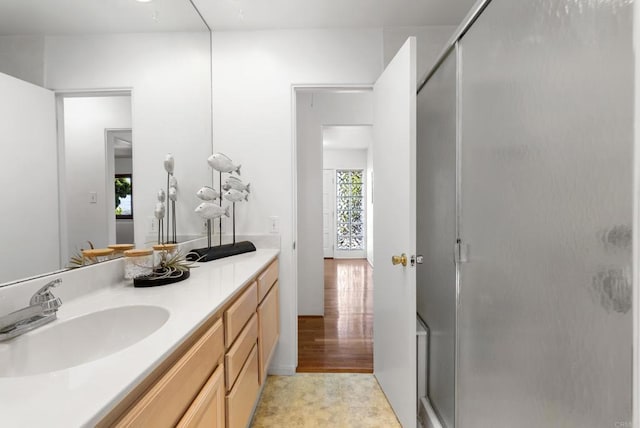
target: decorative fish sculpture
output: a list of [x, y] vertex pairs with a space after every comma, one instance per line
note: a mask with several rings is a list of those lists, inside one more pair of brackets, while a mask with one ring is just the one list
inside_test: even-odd
[[165, 202], [166, 198], [166, 194], [164, 189], [160, 189], [158, 192], [157, 197], [158, 201], [162, 203]]
[[236, 203], [234, 202], [248, 201], [248, 194], [234, 189], [231, 189], [223, 194], [224, 199]]
[[162, 202], [158, 202], [156, 205], [154, 212], [155, 217], [159, 220], [163, 219], [165, 216], [165, 204]]
[[177, 200], [177, 189], [174, 187], [170, 187], [169, 190], [169, 200], [176, 202]]
[[169, 181], [169, 186], [177, 189], [178, 185], [177, 178], [176, 180], [175, 176], [171, 175]]
[[234, 176], [229, 176], [226, 181], [221, 188], [226, 191], [233, 189], [241, 192], [245, 191], [250, 194], [250, 183], [245, 185], [241, 180]]
[[213, 153], [207, 160], [208, 164], [214, 169], [220, 172], [227, 173], [235, 172], [240, 176], [240, 171], [241, 165], [234, 165], [231, 159], [225, 155], [221, 153]]
[[196, 194], [196, 196], [200, 199], [206, 201], [211, 201], [216, 200], [220, 196], [218, 192], [214, 189], [208, 186], [203, 186]]
[[229, 211], [229, 206], [223, 208], [216, 204], [209, 202], [202, 202], [194, 211], [203, 218], [206, 219], [214, 219], [220, 217], [224, 215], [228, 218], [230, 216]]
[[164, 165], [165, 170], [170, 174], [173, 174], [174, 170], [174, 159], [173, 155], [170, 153], [165, 156]]

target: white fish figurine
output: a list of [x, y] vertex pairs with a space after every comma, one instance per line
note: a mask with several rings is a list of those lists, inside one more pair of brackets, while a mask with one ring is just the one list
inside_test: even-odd
[[226, 180], [225, 184], [222, 186], [224, 190], [229, 191], [227, 190], [234, 189], [241, 192], [245, 191], [250, 194], [250, 183], [245, 185], [241, 180], [234, 176], [229, 176]]
[[234, 202], [248, 201], [248, 194], [234, 189], [232, 189], [224, 193], [223, 197], [227, 200], [236, 203]]
[[208, 186], [203, 186], [196, 194], [197, 197], [202, 200], [207, 201], [211, 201], [215, 200], [220, 196], [218, 192], [214, 189]]
[[173, 155], [170, 153], [165, 156], [164, 165], [165, 170], [170, 174], [173, 174], [174, 170], [174, 159]]
[[176, 202], [177, 200], [177, 189], [174, 187], [170, 187], [169, 190], [169, 200]]
[[169, 186], [177, 189], [178, 185], [177, 178], [176, 180], [175, 176], [171, 175], [169, 181]]
[[206, 219], [214, 219], [220, 217], [224, 215], [228, 217], [230, 216], [229, 211], [229, 206], [223, 208], [216, 204], [209, 202], [202, 202], [194, 211], [203, 218]]
[[159, 220], [163, 219], [165, 216], [165, 204], [161, 202], [158, 202], [156, 205], [154, 212], [155, 217]]
[[162, 203], [165, 202], [166, 198], [166, 194], [164, 189], [160, 189], [158, 192], [157, 197], [158, 201]]
[[207, 159], [208, 164], [214, 169], [220, 172], [227, 173], [235, 172], [240, 176], [240, 171], [241, 165], [234, 165], [231, 159], [225, 155], [221, 153], [215, 153]]

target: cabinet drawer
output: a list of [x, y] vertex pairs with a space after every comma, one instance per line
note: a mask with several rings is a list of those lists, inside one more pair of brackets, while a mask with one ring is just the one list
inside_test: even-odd
[[209, 379], [200, 392], [177, 426], [179, 428], [225, 428], [225, 408], [224, 369], [224, 365], [220, 365]]
[[248, 356], [256, 343], [258, 335], [258, 326], [257, 315], [254, 313], [247, 325], [241, 333], [230, 350], [228, 352], [225, 357], [226, 377], [226, 387], [227, 391], [231, 390]]
[[196, 397], [216, 366], [224, 350], [222, 320], [218, 320], [178, 361], [168, 372], [163, 375], [160, 379], [125, 415], [118, 423], [118, 427], [164, 427], [175, 426]]
[[259, 340], [259, 357], [260, 383], [262, 384], [266, 378], [268, 366], [277, 343], [279, 336], [279, 286], [277, 281], [258, 308]]
[[225, 344], [228, 349], [232, 345], [236, 338], [252, 315], [255, 311], [257, 306], [257, 286], [255, 281], [225, 312], [224, 316], [225, 320]]
[[247, 426], [259, 391], [257, 344], [252, 350], [243, 368], [233, 389], [226, 397], [227, 423], [227, 427], [232, 428], [243, 428]]
[[278, 280], [279, 270], [278, 260], [276, 258], [269, 266], [258, 278], [258, 302], [261, 302], [275, 282]]

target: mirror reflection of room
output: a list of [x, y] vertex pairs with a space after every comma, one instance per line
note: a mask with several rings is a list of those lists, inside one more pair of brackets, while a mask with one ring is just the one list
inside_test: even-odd
[[[156, 240], [156, 231], [152, 224], [156, 193], [165, 180], [161, 170], [148, 166], [161, 164], [166, 153], [173, 152], [180, 167], [176, 172], [185, 188], [194, 188], [211, 178], [208, 167], [202, 160], [211, 155], [211, 50], [209, 30], [189, 1], [178, 0], [144, 3], [134, 1], [116, 4], [75, 0], [65, 0], [64, 5], [10, 0], [0, 4], [0, 128], [9, 144], [0, 144], [0, 156], [8, 160], [0, 178], [11, 185], [6, 192], [0, 232], [9, 251], [3, 252], [0, 286], [56, 272], [70, 266], [70, 259], [82, 249], [103, 248], [117, 244], [134, 244], [138, 248], [149, 247]], [[186, 196], [184, 202], [176, 207], [180, 242], [202, 236], [202, 227]], [[135, 196], [132, 214], [116, 214], [115, 174], [130, 174]], [[60, 10], [74, 11], [61, 15]]]
[[87, 247], [89, 241], [96, 248], [104, 248], [113, 243], [120, 244], [133, 243], [133, 218], [117, 218], [116, 210], [115, 175], [132, 175], [131, 112], [131, 97], [127, 95], [106, 96], [65, 97], [63, 101], [64, 135], [62, 150], [64, 151], [64, 164], [59, 167], [65, 178], [64, 185], [66, 212], [61, 220], [67, 224], [67, 236], [60, 237], [66, 242], [67, 254], [63, 254], [63, 260]]

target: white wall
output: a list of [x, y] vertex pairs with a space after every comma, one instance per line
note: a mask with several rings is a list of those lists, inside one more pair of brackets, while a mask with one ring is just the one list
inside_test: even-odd
[[59, 269], [60, 265], [58, 224], [58, 171], [55, 126], [55, 100], [52, 92], [10, 76], [0, 73], [0, 115], [3, 119], [0, 123], [0, 133], [2, 140], [0, 147], [0, 159], [4, 160], [0, 171], [0, 178], [3, 185], [2, 212], [0, 231], [4, 245], [0, 273], [0, 283]]
[[115, 158], [114, 163], [115, 170], [115, 174], [132, 174], [133, 168], [132, 162], [132, 158]]
[[214, 151], [222, 151], [243, 164], [243, 176], [252, 181], [252, 196], [245, 212], [238, 213], [238, 229], [240, 233], [253, 234], [268, 233], [268, 216], [279, 216], [282, 242], [280, 281], [281, 289], [281, 338], [272, 366], [274, 372], [293, 373], [297, 364], [297, 347], [296, 328], [297, 324], [295, 271], [292, 245], [294, 237], [292, 161], [294, 156], [292, 134], [293, 121], [292, 84], [354, 84], [373, 83], [382, 70], [382, 30], [310, 30], [231, 32], [213, 32], [213, 111]]
[[162, 166], [166, 153], [173, 153], [176, 161], [175, 174], [178, 181], [180, 194], [177, 206], [178, 234], [200, 234], [200, 220], [193, 211], [198, 204], [195, 191], [203, 185], [211, 182], [211, 173], [205, 159], [211, 154], [210, 73], [210, 49], [208, 33], [152, 33], [142, 34], [94, 35], [80, 37], [66, 36], [47, 37], [45, 56], [46, 67], [45, 86], [56, 90], [113, 88], [132, 88], [133, 166], [136, 190], [135, 241], [137, 246], [148, 244], [156, 235], [149, 232], [158, 189], [166, 185], [166, 174]]
[[391, 61], [397, 52], [410, 36], [415, 36], [417, 40], [417, 78], [420, 80], [430, 70], [437, 60], [439, 55], [443, 50], [446, 43], [452, 36], [458, 26], [423, 26], [421, 27], [395, 27], [385, 28], [383, 32], [383, 41], [384, 63], [385, 67]]
[[322, 169], [327, 168], [323, 164], [323, 125], [334, 125], [371, 124], [373, 115], [372, 94], [368, 91], [359, 93], [345, 92], [341, 93], [335, 92], [301, 92], [296, 95], [296, 117], [298, 177], [297, 183], [298, 211], [298, 238], [297, 242], [298, 254], [298, 315], [324, 315], [324, 276], [322, 220]]
[[370, 265], [373, 267], [374, 245], [374, 239], [373, 226], [374, 222], [373, 201], [374, 174], [373, 169], [373, 150], [371, 149], [367, 151], [367, 162], [366, 171], [367, 185], [366, 189], [367, 197], [366, 206], [367, 214], [366, 212], [367, 224], [367, 242], [366, 257]]
[[13, 76], [25, 81], [41, 86], [44, 84], [44, 58], [45, 40], [43, 36], [32, 35], [24, 36], [15, 36], [0, 36], [0, 72]]
[[[366, 169], [367, 165], [367, 154], [368, 150], [362, 149], [328, 150], [326, 148], [323, 152], [323, 169]], [[372, 127], [366, 127], [370, 129]]]
[[[63, 253], [64, 259], [76, 253], [82, 248], [88, 248], [87, 241], [91, 241], [96, 248], [103, 248], [116, 241], [110, 237], [109, 222], [115, 223], [114, 219], [113, 182], [113, 178], [108, 179], [107, 156], [105, 128], [131, 128], [131, 96], [118, 96], [116, 97], [77, 97], [64, 99], [64, 118], [65, 188], [67, 235], [67, 254]], [[97, 192], [97, 202], [92, 204], [89, 200], [89, 192]]]

